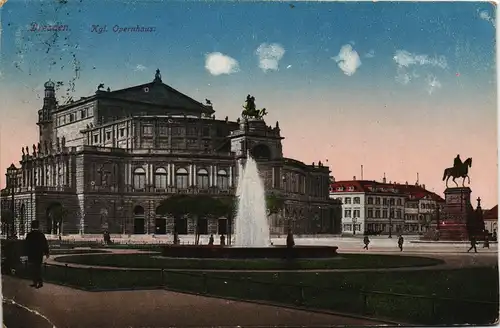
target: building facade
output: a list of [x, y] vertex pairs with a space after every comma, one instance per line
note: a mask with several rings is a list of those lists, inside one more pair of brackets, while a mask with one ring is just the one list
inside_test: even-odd
[[[138, 234], [165, 235], [176, 231], [180, 234], [194, 234], [195, 221], [188, 217], [175, 219], [157, 210], [162, 201], [174, 194], [208, 194], [217, 197], [234, 196], [239, 174], [248, 152], [256, 159], [268, 193], [273, 193], [284, 199], [284, 209], [270, 218], [272, 233], [283, 234], [289, 226], [296, 233], [334, 233], [340, 231], [340, 203], [329, 199], [328, 184], [330, 171], [327, 166], [309, 165], [283, 157], [279, 124], [270, 126], [261, 118], [232, 121], [216, 119], [212, 105], [198, 102], [163, 83], [158, 69], [153, 82], [115, 91], [103, 91], [100, 86], [94, 95], [61, 105], [56, 100], [55, 84], [50, 81], [45, 84], [45, 98], [37, 123], [40, 133], [39, 142], [31, 147], [23, 147], [19, 166], [12, 165], [6, 175], [7, 187], [1, 191], [2, 213], [14, 213], [16, 235], [25, 235], [31, 220], [38, 218], [44, 231], [49, 234], [96, 234], [106, 230], [113, 234]], [[201, 220], [200, 232], [208, 234], [227, 233], [227, 220], [223, 218], [207, 218]]]
[[330, 198], [342, 201], [342, 233], [347, 235], [364, 234], [396, 234], [400, 233], [411, 234], [423, 233], [431, 228], [432, 223], [436, 222], [437, 209], [444, 201], [441, 197], [425, 189], [425, 186], [380, 182], [363, 180], [333, 181], [330, 186]]

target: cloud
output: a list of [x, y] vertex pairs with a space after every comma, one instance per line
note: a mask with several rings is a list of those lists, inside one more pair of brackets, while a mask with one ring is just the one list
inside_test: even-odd
[[332, 58], [337, 62], [340, 69], [347, 75], [351, 77], [362, 64], [358, 53], [354, 50], [350, 44], [345, 44], [347, 45], [342, 46], [337, 56]]
[[375, 52], [372, 48], [368, 53], [365, 54], [365, 57], [368, 58], [373, 58], [375, 56]]
[[274, 71], [278, 70], [279, 62], [283, 57], [285, 53], [285, 49], [281, 45], [276, 43], [270, 44], [262, 43], [256, 50], [255, 52], [259, 59], [259, 67], [266, 73], [269, 69]]
[[134, 71], [141, 71], [141, 72], [147, 69], [144, 65], [140, 64], [138, 64], [134, 69]]
[[479, 18], [486, 21], [491, 23], [494, 27], [496, 27], [496, 23], [494, 18], [492, 17], [488, 11], [484, 10], [483, 10], [479, 12]]
[[212, 52], [214, 53], [206, 54], [205, 67], [212, 75], [216, 76], [224, 74], [230, 74], [239, 72], [239, 66], [238, 62], [234, 59], [219, 52]]
[[448, 66], [445, 56], [430, 57], [424, 54], [417, 54], [411, 53], [405, 50], [397, 50], [393, 58], [396, 63], [401, 67], [409, 67], [413, 65], [421, 65], [419, 66], [427, 65], [441, 68], [445, 70]]
[[442, 85], [435, 75], [428, 75], [426, 79], [427, 90], [430, 95], [437, 89], [441, 88], [442, 86]]

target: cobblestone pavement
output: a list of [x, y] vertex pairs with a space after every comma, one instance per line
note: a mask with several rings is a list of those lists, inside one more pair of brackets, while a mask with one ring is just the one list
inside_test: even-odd
[[[312, 326], [323, 327], [335, 325], [380, 325], [388, 322], [369, 319], [322, 313], [318, 313], [275, 306], [205, 297], [160, 290], [137, 291], [88, 292], [46, 283], [42, 289], [31, 289], [28, 281], [2, 275], [2, 295], [8, 300], [12, 300], [48, 318], [55, 327], [81, 328], [96, 327], [110, 328], [139, 327], [209, 327], [238, 326], [247, 327], [258, 326], [289, 327]], [[44, 320], [38, 318], [42, 324], [38, 325], [31, 316], [26, 316], [19, 309], [8, 310], [4, 323], [9, 323], [8, 328], [23, 327], [36, 327], [45, 328]]]

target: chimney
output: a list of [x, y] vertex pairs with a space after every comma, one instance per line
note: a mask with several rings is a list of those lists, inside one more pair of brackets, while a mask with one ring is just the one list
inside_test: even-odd
[[424, 189], [426, 189], [425, 184], [423, 184], [422, 187]]
[[353, 180], [355, 181], [356, 180], [356, 176], [353, 176]]
[[384, 171], [383, 181], [384, 185], [386, 182], [386, 176]]
[[408, 181], [406, 181], [405, 184], [408, 185]]

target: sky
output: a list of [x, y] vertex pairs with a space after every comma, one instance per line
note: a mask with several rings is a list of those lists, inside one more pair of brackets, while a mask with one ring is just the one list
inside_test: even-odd
[[[266, 122], [272, 126], [278, 120], [282, 130], [284, 155], [309, 163], [321, 161], [329, 165], [336, 180], [360, 179], [363, 164], [363, 179], [381, 180], [385, 173], [388, 181], [415, 183], [417, 179], [430, 190], [442, 195], [445, 188], [442, 178], [443, 170], [453, 165], [453, 158], [459, 153], [462, 159], [474, 158], [470, 173], [473, 200], [481, 196], [483, 209], [497, 205], [497, 138], [496, 17], [494, 5], [484, 2], [299, 2], [169, 1], [34, 1], [8, 0], [1, 9], [0, 75], [0, 171], [19, 161], [22, 147], [37, 142], [37, 110], [41, 108], [44, 82], [50, 79], [64, 83], [57, 93], [60, 102], [93, 94], [100, 83], [115, 90], [152, 81], [157, 68], [161, 70], [163, 82], [200, 101], [211, 99], [218, 118], [238, 119], [247, 93], [255, 96], [257, 108], [267, 108]], [[61, 31], [46, 31], [42, 26], [62, 25]], [[122, 30], [138, 26], [149, 31], [143, 32]]]

